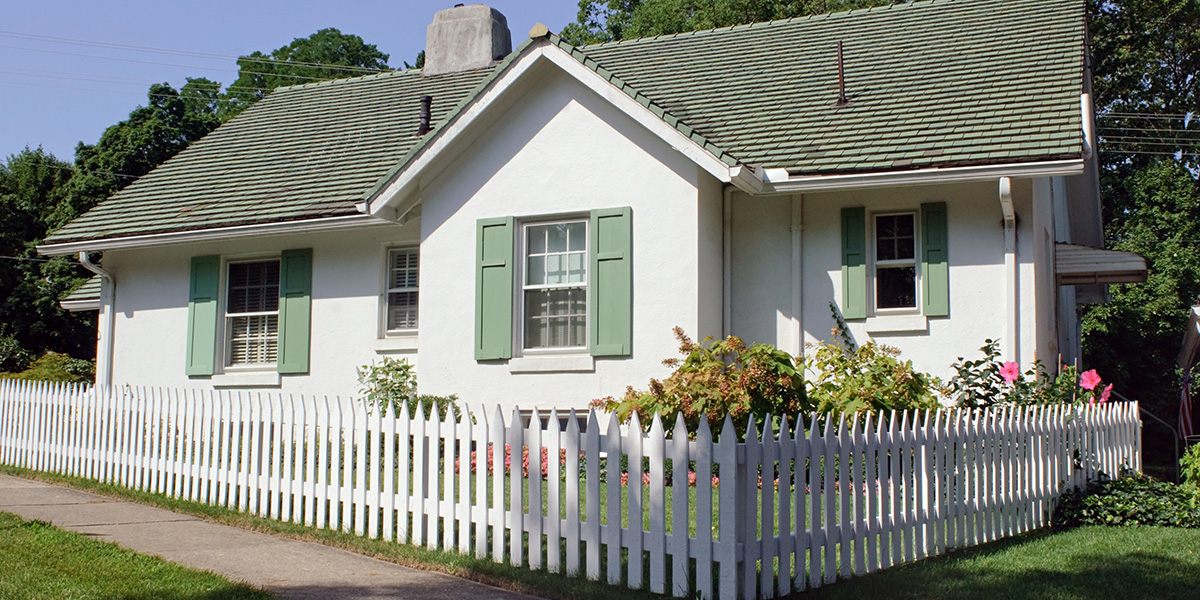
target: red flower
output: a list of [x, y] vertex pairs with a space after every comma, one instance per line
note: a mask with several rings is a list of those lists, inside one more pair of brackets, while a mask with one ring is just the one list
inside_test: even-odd
[[1020, 372], [1018, 363], [1010, 361], [1003, 364], [1000, 370], [1000, 374], [1007, 383], [1011, 383], [1020, 377]]
[[1080, 375], [1080, 387], [1088, 390], [1092, 390], [1101, 383], [1101, 378], [1095, 369], [1086, 371]]

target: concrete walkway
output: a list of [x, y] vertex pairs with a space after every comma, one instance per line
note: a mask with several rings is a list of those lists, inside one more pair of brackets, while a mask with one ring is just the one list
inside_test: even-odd
[[190, 568], [203, 570], [272, 591], [282, 597], [296, 599], [454, 599], [537, 600], [528, 596], [438, 573], [416, 570], [319, 544], [296, 541], [209, 522], [199, 518], [67, 488], [0, 474], [0, 511], [12, 513], [28, 520], [36, 519], [142, 553], [155, 555]]

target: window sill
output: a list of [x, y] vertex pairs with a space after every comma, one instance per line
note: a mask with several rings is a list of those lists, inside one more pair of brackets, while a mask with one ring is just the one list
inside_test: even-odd
[[418, 336], [416, 331], [391, 335], [376, 340], [375, 345], [375, 352], [380, 353], [412, 351], [417, 351], [418, 341]]
[[509, 362], [510, 373], [542, 373], [565, 372], [595, 372], [595, 362], [592, 356], [568, 355], [570, 356], [531, 356], [512, 358]]
[[887, 315], [883, 316], [870, 317], [866, 319], [866, 330], [868, 334], [885, 333], [925, 333], [928, 329], [928, 322], [926, 317], [922, 315]]
[[213, 386], [218, 388], [227, 387], [279, 387], [281, 383], [281, 375], [276, 371], [266, 371], [229, 372], [213, 375], [211, 379]]

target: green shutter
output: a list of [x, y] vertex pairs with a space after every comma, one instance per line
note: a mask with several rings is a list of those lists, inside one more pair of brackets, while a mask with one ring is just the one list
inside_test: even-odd
[[484, 219], [477, 221], [477, 252], [475, 334], [475, 360], [509, 359], [512, 355], [513, 303], [514, 218], [510, 217]]
[[868, 279], [866, 261], [866, 228], [865, 207], [849, 207], [842, 209], [841, 217], [842, 257], [842, 316], [847, 319], [858, 319], [867, 317], [867, 283]]
[[923, 312], [925, 316], [949, 316], [948, 254], [946, 204], [942, 202], [921, 204], [922, 258], [921, 274], [923, 293]]
[[218, 314], [217, 306], [220, 283], [220, 256], [200, 256], [192, 258], [190, 282], [186, 355], [186, 376], [213, 376], [215, 365], [217, 324]]
[[632, 237], [631, 208], [592, 210], [590, 222], [591, 240], [590, 273], [589, 284], [591, 288], [590, 353], [594, 356], [626, 356], [631, 354], [632, 344]]
[[278, 346], [277, 371], [283, 374], [307, 373], [309, 369], [311, 315], [312, 250], [308, 249], [283, 250], [280, 260]]

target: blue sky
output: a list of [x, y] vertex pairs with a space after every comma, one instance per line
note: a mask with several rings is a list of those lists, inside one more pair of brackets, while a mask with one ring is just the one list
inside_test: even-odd
[[[96, 143], [105, 128], [127, 117], [132, 108], [145, 104], [148, 85], [165, 81], [177, 87], [183, 85], [186, 77], [206, 77], [229, 85], [236, 77], [235, 57], [258, 50], [265, 53], [330, 26], [358, 36], [390, 55], [389, 64], [395, 68], [412, 61], [424, 47], [425, 29], [436, 11], [453, 6], [456, 1], [420, 2], [411, 0], [330, 2], [326, 1], [209, 0], [202, 2], [119, 0], [110, 2], [41, 0], [39, 2], [6, 2], [0, 22], [0, 159], [38, 145], [63, 160], [72, 161], [76, 142]], [[556, 32], [577, 17], [577, 0], [490, 0], [489, 4], [507, 16], [515, 47], [538, 21]]]

